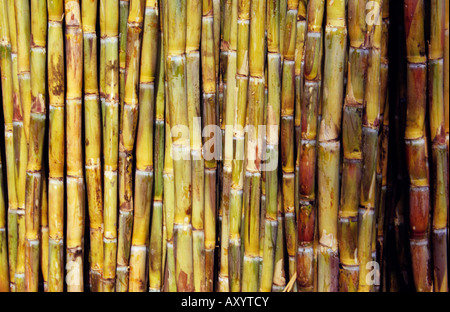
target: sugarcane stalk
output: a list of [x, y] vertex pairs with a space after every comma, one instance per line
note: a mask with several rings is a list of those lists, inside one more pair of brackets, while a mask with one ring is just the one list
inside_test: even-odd
[[[250, 1], [238, 1], [237, 6], [237, 26], [236, 31], [233, 26], [234, 8], [232, 6], [232, 15], [230, 37], [230, 48], [227, 62], [228, 66], [227, 73], [227, 82], [226, 125], [229, 125], [231, 120], [233, 120], [232, 139], [230, 143], [230, 128], [225, 128], [224, 159], [224, 176], [223, 191], [224, 197], [229, 194], [228, 200], [229, 214], [229, 257], [228, 261], [229, 285], [229, 290], [233, 292], [241, 291], [241, 278], [242, 274], [241, 269], [241, 247], [242, 243], [241, 234], [241, 229], [243, 225], [241, 221], [243, 203], [244, 173], [244, 158], [245, 152], [244, 141], [245, 139], [244, 130], [247, 107], [247, 94], [249, 69], [248, 64], [250, 10]], [[236, 89], [232, 88], [235, 84]], [[223, 209], [225, 211], [225, 202]]]
[[299, 185], [300, 167], [299, 162], [301, 149], [299, 149], [301, 136], [301, 105], [303, 97], [304, 54], [305, 40], [307, 20], [307, 0], [300, 0], [297, 12], [296, 35], [295, 60], [295, 103], [294, 114], [295, 136], [295, 147], [294, 154], [296, 158], [295, 167], [295, 181], [294, 200], [296, 215], [297, 217], [299, 213]]
[[[149, 291], [158, 292], [162, 291], [165, 262], [165, 253], [166, 247], [165, 235], [167, 226], [164, 219], [163, 198], [164, 191], [163, 186], [164, 147], [165, 142], [164, 137], [164, 130], [165, 122], [164, 118], [165, 108], [165, 95], [164, 76], [165, 72], [162, 25], [163, 21], [161, 13], [158, 13], [159, 19], [159, 42], [158, 49], [159, 61], [157, 71], [156, 93], [155, 116], [155, 127], [154, 131], [155, 135], [154, 144], [154, 179], [153, 200], [148, 260], [149, 262]], [[159, 6], [158, 11], [162, 4], [158, 1]], [[151, 9], [149, 13], [154, 13]]]
[[382, 1], [374, 1], [365, 10], [371, 9], [369, 14], [366, 18], [367, 28], [367, 33], [366, 37], [368, 52], [368, 60], [367, 75], [365, 85], [365, 106], [363, 114], [362, 133], [362, 169], [361, 184], [360, 207], [358, 213], [358, 258], [360, 270], [358, 291], [369, 291], [373, 285], [371, 260], [372, 261], [373, 232], [375, 227], [374, 224], [376, 221], [375, 213], [376, 207], [376, 173], [378, 138], [380, 123], [380, 77], [381, 55], [381, 34], [382, 16], [381, 11]]
[[277, 203], [277, 219], [278, 223], [277, 230], [277, 236], [275, 252], [273, 277], [272, 292], [281, 292], [285, 289], [286, 285], [285, 260], [284, 256], [285, 252], [284, 233], [285, 233], [284, 226], [284, 219], [282, 205], [282, 193], [281, 189], [278, 184]]
[[119, 40], [118, 36], [119, 28], [119, 7], [118, 0], [106, 0], [104, 3], [104, 51], [105, 55], [104, 66], [105, 76], [104, 89], [104, 126], [104, 208], [103, 214], [104, 222], [103, 243], [104, 253], [103, 276], [103, 291], [108, 292], [113, 292], [116, 288], [117, 231], [118, 189], [118, 174], [119, 106]]
[[268, 1], [267, 6], [267, 85], [268, 99], [266, 114], [266, 148], [267, 148], [265, 164], [265, 194], [266, 208], [264, 221], [265, 225], [264, 228], [263, 255], [261, 273], [260, 291], [270, 292], [272, 290], [276, 263], [275, 259], [277, 247], [278, 221], [278, 206], [279, 192], [278, 188], [279, 138], [280, 112], [281, 86], [280, 72], [281, 68], [281, 59], [279, 42], [280, 36], [280, 29], [279, 25], [280, 21], [280, 5], [279, 1]]
[[106, 55], [105, 42], [106, 34], [105, 36], [106, 26], [106, 0], [98, 0], [99, 5], [98, 6], [99, 16], [98, 20], [99, 24], [100, 37], [99, 62], [99, 66], [98, 68], [99, 72], [98, 77], [99, 83], [98, 87], [99, 89], [99, 93], [101, 110], [102, 126], [102, 161], [104, 162], [106, 152], [105, 127], [106, 112], [105, 105], [105, 92], [106, 84], [105, 80], [106, 76], [105, 61]]
[[285, 36], [286, 18], [288, 7], [288, 0], [280, 0], [280, 47], [281, 61], [283, 66], [284, 56], [284, 51], [285, 43], [284, 45]]
[[168, 65], [168, 3], [163, 1], [161, 2], [163, 15], [163, 42], [165, 73], [165, 94], [167, 95], [165, 98], [165, 138], [164, 165], [163, 174], [164, 190], [163, 207], [166, 226], [166, 259], [164, 283], [164, 291], [175, 292], [177, 291], [177, 287], [175, 275], [174, 235], [174, 222], [175, 204], [174, 175], [172, 153], [172, 142], [169, 103], [170, 99], [168, 96], [168, 75], [167, 71]]
[[129, 13], [130, 0], [119, 0], [119, 62], [119, 90], [120, 112], [120, 123], [122, 123], [122, 117], [124, 100], [125, 86], [126, 59], [127, 51], [127, 25]]
[[158, 42], [159, 30], [158, 2], [154, 0], [146, 2], [142, 44], [142, 53], [140, 69], [139, 97], [140, 101], [140, 117], [138, 122], [138, 126], [136, 142], [136, 162], [135, 185], [135, 206], [130, 263], [129, 292], [146, 291], [147, 287], [147, 250], [149, 246], [150, 222], [154, 171], [153, 164], [153, 150], [155, 102], [155, 83], [157, 71]]
[[425, 136], [426, 94], [427, 87], [426, 83], [427, 59], [425, 52], [425, 27], [424, 23], [425, 15], [424, 1], [415, 1], [405, 0], [404, 17], [406, 40], [407, 74], [407, 102], [405, 135], [406, 151], [406, 157], [410, 181], [409, 199], [410, 243], [414, 281], [417, 291], [430, 291], [432, 287], [432, 278], [430, 272], [431, 258], [429, 244], [429, 232], [430, 191], [428, 174], [428, 155]]
[[39, 284], [40, 262], [40, 230], [42, 183], [42, 165], [46, 119], [46, 46], [47, 24], [47, 5], [45, 0], [33, 0], [31, 3], [31, 10], [35, 13], [31, 17], [31, 54], [30, 58], [31, 68], [31, 107], [30, 126], [32, 130], [30, 134], [28, 159], [26, 177], [26, 200], [25, 211], [26, 215], [25, 220], [26, 231], [25, 238], [25, 290], [29, 292], [37, 292]]
[[220, 227], [219, 231], [220, 235], [220, 261], [217, 288], [219, 292], [226, 292], [230, 291], [230, 270], [229, 261], [230, 229], [230, 196], [233, 149], [233, 143], [229, 141], [233, 133], [229, 131], [234, 121], [234, 117], [236, 89], [236, 60], [237, 38], [237, 22], [238, 0], [226, 0], [224, 6], [224, 21], [221, 60], [223, 60], [223, 100], [221, 112], [222, 118], [220, 123], [221, 129], [221, 140], [218, 142], [223, 146], [219, 150], [220, 167], [218, 174], [218, 179], [220, 182], [220, 200], [218, 216]]
[[339, 260], [338, 251], [338, 223], [339, 189], [340, 153], [341, 116], [344, 94], [344, 67], [347, 37], [346, 18], [346, 5], [345, 0], [339, 1], [328, 0], [326, 4], [326, 23], [324, 48], [325, 58], [323, 88], [322, 116], [319, 128], [318, 167], [318, 199], [319, 231], [320, 235], [318, 261], [318, 282], [319, 290], [328, 291], [338, 291]]
[[302, 152], [301, 143], [302, 131], [301, 127], [302, 119], [302, 104], [304, 100], [304, 76], [305, 54], [305, 41], [307, 26], [307, 1], [299, 1], [297, 20], [297, 25], [295, 67], [295, 94], [296, 98], [295, 107], [295, 137], [297, 149], [296, 152], [295, 175], [295, 205], [297, 220], [298, 239], [297, 254], [297, 285], [299, 291], [312, 291], [314, 283], [313, 266], [314, 257], [313, 250], [313, 242], [315, 215], [314, 207], [308, 205], [304, 202], [305, 198], [300, 191], [301, 167], [301, 160]]
[[[384, 253], [384, 239], [386, 228], [384, 227], [386, 210], [387, 190], [388, 151], [389, 137], [389, 90], [388, 86], [389, 70], [389, 59], [388, 55], [390, 18], [389, 17], [389, 0], [384, 0], [382, 8], [382, 21], [381, 56], [381, 64], [380, 73], [381, 77], [380, 114], [380, 122], [382, 125], [379, 134], [379, 140], [377, 166], [377, 214], [376, 240], [375, 251], [377, 255], [373, 261], [377, 261], [381, 265], [385, 262]], [[381, 273], [384, 277], [383, 272]]]
[[441, 0], [432, 0], [430, 10], [430, 37], [428, 55], [428, 102], [430, 137], [432, 145], [432, 208], [433, 213], [432, 226], [432, 235], [434, 291], [439, 292], [448, 292], [448, 281], [447, 262], [448, 252], [447, 248], [448, 230], [448, 178], [445, 176], [448, 171], [447, 150], [445, 139], [444, 102], [444, 40], [445, 18], [445, 1]]
[[129, 261], [131, 246], [131, 240], [133, 221], [133, 211], [134, 209], [132, 184], [133, 160], [133, 152], [135, 141], [138, 115], [139, 103], [138, 85], [139, 81], [139, 69], [141, 46], [141, 35], [143, 24], [143, 18], [145, 1], [141, 0], [130, 1], [129, 14], [127, 24], [127, 53], [125, 75], [125, 88], [123, 102], [123, 107], [121, 111], [119, 142], [119, 206], [117, 260], [116, 277], [116, 291], [120, 292], [124, 292], [128, 291], [129, 281]]
[[[218, 143], [217, 176], [216, 198], [221, 200], [222, 196], [223, 168], [223, 161], [222, 157], [225, 129], [225, 120], [224, 116], [226, 104], [227, 82], [227, 65], [229, 45], [230, 24], [231, 8], [232, 0], [221, 0], [220, 33], [219, 69], [220, 71], [219, 76], [218, 99], [216, 108], [217, 112], [216, 116], [217, 124], [220, 128], [220, 139]], [[226, 261], [226, 266], [222, 264], [223, 257], [222, 256], [223, 249], [222, 230], [222, 203], [217, 204], [216, 223], [216, 227], [218, 235], [217, 242], [219, 252], [217, 257], [218, 265], [218, 275], [223, 274], [227, 276], [226, 278], [218, 277], [216, 280], [217, 284], [216, 287], [219, 291], [221, 283], [228, 282], [228, 257], [223, 261]], [[228, 249], [228, 240], [226, 243]]]
[[[48, 215], [48, 191], [46, 170], [43, 169], [41, 177], [42, 181], [41, 194], [40, 234], [40, 246], [41, 244], [40, 253], [40, 266], [42, 274], [44, 292], [48, 292], [49, 260], [49, 238]], [[46, 145], [44, 140], [44, 146]]]
[[84, 55], [84, 101], [85, 109], [84, 113], [85, 123], [85, 163], [86, 181], [90, 227], [90, 287], [91, 291], [97, 292], [102, 290], [103, 265], [103, 192], [101, 172], [101, 126], [101, 112], [99, 102], [99, 95], [97, 77], [97, 35], [96, 30], [97, 8], [97, 1], [82, 0], [83, 41]]
[[168, 79], [168, 91], [172, 140], [172, 152], [174, 172], [175, 197], [174, 234], [175, 277], [178, 291], [181, 292], [194, 290], [193, 257], [192, 226], [192, 182], [191, 173], [192, 164], [190, 158], [190, 140], [188, 114], [188, 107], [186, 99], [187, 89], [185, 72], [186, 68], [186, 31], [179, 31], [186, 29], [187, 15], [186, 2], [179, 0], [172, 0], [167, 3], [168, 7], [168, 41], [167, 45], [168, 51], [167, 67]]
[[65, 43], [66, 51], [66, 80], [67, 84], [66, 93], [66, 140], [67, 162], [66, 168], [67, 212], [66, 225], [67, 223], [66, 268], [67, 271], [66, 276], [67, 290], [70, 292], [80, 292], [84, 290], [83, 269], [83, 264], [84, 218], [84, 188], [82, 144], [82, 76], [83, 56], [83, 47], [81, 23], [80, 4], [79, 0], [65, 0], [64, 4], [65, 10], [65, 29], [66, 39]]
[[[296, 41], [297, 17], [299, 0], [289, 0], [287, 3], [287, 8], [284, 32], [281, 36], [284, 38], [282, 43], [283, 60], [281, 78], [281, 154], [282, 176], [283, 207], [285, 222], [285, 236], [289, 267], [289, 281], [296, 271], [296, 241], [297, 239], [295, 213], [295, 167], [294, 150], [295, 146], [294, 121], [295, 95], [295, 59]], [[293, 290], [296, 291], [296, 282], [294, 282]]]
[[[244, 200], [243, 204], [244, 214], [244, 252], [242, 278], [242, 292], [258, 291], [259, 269], [259, 240], [261, 185], [261, 167], [263, 126], [261, 127], [264, 115], [264, 53], [265, 49], [264, 42], [265, 28], [266, 6], [266, 2], [261, 0], [251, 1], [250, 8], [250, 32], [248, 57], [249, 75], [247, 105], [248, 123], [251, 127], [247, 132], [246, 168], [244, 184]], [[240, 68], [238, 58], [238, 72]]]
[[62, 292], [64, 288], [64, 194], [65, 139], [65, 101], [64, 103], [65, 83], [63, 25], [64, 9], [62, 0], [48, 1], [48, 79], [49, 107], [49, 150], [48, 207], [49, 246], [48, 253], [49, 260], [48, 275], [48, 292]]
[[[5, 219], [6, 216], [3, 183], [3, 178], [0, 177], [1, 188], [0, 201], [0, 292], [4, 292], [15, 291], [13, 283], [10, 283], [10, 274], [15, 271], [8, 269], [11, 264], [11, 259], [14, 259], [12, 253], [17, 252], [8, 245], [13, 243], [13, 239], [9, 240], [13, 234], [15, 238], [17, 233], [15, 228], [6, 228], [10, 221], [16, 219], [11, 217], [15, 212], [17, 206], [16, 201], [10, 196], [15, 194], [15, 173], [13, 135], [13, 126], [12, 122], [13, 112], [13, 84], [11, 50], [10, 30], [8, 16], [8, 1], [2, 0], [0, 11], [0, 62], [3, 112], [5, 125], [5, 146], [7, 165], [7, 171], [8, 207], [8, 220]], [[11, 281], [14, 281], [14, 275], [11, 275]], [[11, 207], [13, 202], [15, 207]]]
[[[8, 252], [8, 247], [6, 223], [6, 212], [5, 205], [3, 177], [1, 175], [0, 180], [0, 240], [0, 292], [10, 292], [9, 277]], [[0, 169], [3, 170], [3, 165], [0, 158]]]
[[[18, 72], [17, 38], [15, 10], [14, 0], [8, 0], [7, 8], [8, 8], [9, 31], [11, 47], [12, 75], [12, 81], [13, 92], [12, 96], [13, 102], [13, 137], [17, 137], [14, 141], [15, 170], [17, 175], [18, 166], [20, 158], [20, 144], [17, 143], [26, 142], [25, 140], [20, 140], [20, 138], [24, 132], [23, 127], [23, 118], [21, 106]], [[8, 242], [10, 279], [10, 290], [15, 291], [15, 275], [17, 256], [18, 240], [17, 231], [17, 210], [8, 209]], [[15, 183], [17, 183], [17, 178], [15, 178]], [[17, 189], [17, 184], [14, 188]], [[25, 157], [26, 162], [26, 154]]]
[[343, 160], [338, 221], [339, 233], [339, 260], [340, 264], [339, 285], [339, 291], [357, 291], [359, 279], [359, 263], [356, 254], [358, 239], [358, 211], [360, 199], [360, 193], [362, 162], [362, 119], [365, 89], [365, 80], [367, 68], [367, 51], [365, 39], [366, 30], [365, 13], [366, 1], [350, 0], [348, 4], [348, 25], [349, 43], [347, 81], [347, 86], [342, 117], [342, 132]]
[[[205, 175], [204, 162], [202, 152], [201, 114], [200, 105], [201, 101], [200, 96], [200, 65], [207, 53], [214, 53], [212, 44], [205, 40], [202, 46], [202, 60], [200, 60], [200, 42], [206, 35], [213, 41], [213, 10], [212, 1], [204, 2], [197, 0], [190, 0], [186, 2], [186, 9], [189, 13], [189, 17], [186, 21], [186, 92], [190, 147], [192, 190], [192, 220], [193, 254], [194, 290], [197, 292], [202, 292], [206, 290], [206, 274], [210, 272], [210, 266], [205, 264], [205, 246], [206, 248], [205, 231]], [[213, 74], [213, 80], [215, 77], [215, 70], [214, 66], [212, 68], [204, 67], [202, 73], [207, 81], [207, 74]], [[206, 52], [208, 44], [211, 44], [211, 52]], [[211, 246], [215, 247], [215, 241]], [[208, 15], [207, 22], [204, 21]]]
[[[20, 105], [21, 113], [18, 113], [14, 119], [18, 121], [17, 131], [14, 136], [14, 140], [16, 155], [16, 185], [18, 206], [17, 215], [18, 239], [17, 259], [15, 277], [16, 290], [20, 292], [25, 291], [25, 241], [26, 231], [25, 218], [26, 186], [26, 174], [28, 155], [29, 132], [30, 124], [31, 102], [30, 69], [30, 52], [31, 48], [30, 31], [30, 5], [29, 1], [21, 0], [14, 0], [15, 12], [16, 29], [17, 47], [17, 68], [20, 96]], [[20, 122], [23, 122], [23, 126], [20, 130]]]
[[[202, 10], [202, 20], [201, 51], [202, 59], [201, 63], [202, 73], [202, 82], [203, 126], [206, 130], [204, 141], [204, 152], [205, 157], [204, 164], [204, 226], [206, 277], [205, 290], [209, 292], [213, 291], [214, 281], [214, 252], [216, 241], [216, 206], [217, 156], [219, 140], [216, 135], [214, 126], [217, 124], [216, 118], [217, 82], [217, 76], [216, 72], [218, 63], [218, 55], [216, 47], [216, 35], [219, 36], [216, 32], [217, 22], [215, 18], [216, 8], [210, 0], [204, 0]], [[195, 205], [192, 212], [195, 213]], [[195, 204], [195, 197], [192, 198]], [[194, 142], [196, 141], [194, 132]], [[192, 157], [194, 155], [191, 150]], [[193, 190], [196, 189], [194, 185]]]
[[[449, 113], [450, 115], [449, 106], [449, 52], [450, 54], [449, 47], [449, 10], [450, 8], [448, 3], [446, 1], [445, 6], [445, 15], [444, 34], [445, 38], [444, 39], [444, 108], [446, 141], [447, 149], [447, 165], [449, 162], [450, 151], [449, 148]], [[449, 173], [447, 167], [447, 183], [449, 183]]]

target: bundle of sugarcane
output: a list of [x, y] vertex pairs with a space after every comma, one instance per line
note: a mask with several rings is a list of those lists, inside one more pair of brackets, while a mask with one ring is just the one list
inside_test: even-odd
[[448, 127], [448, 4], [442, 0], [363, 1], [357, 0], [0, 0], [0, 58], [3, 130], [0, 185], [0, 291], [154, 291], [303, 291], [448, 291]]

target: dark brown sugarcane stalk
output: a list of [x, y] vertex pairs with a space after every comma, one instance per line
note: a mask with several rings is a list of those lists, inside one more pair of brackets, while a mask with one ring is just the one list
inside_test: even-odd
[[411, 260], [412, 264], [415, 288], [420, 292], [432, 290], [431, 261], [429, 236], [430, 189], [428, 167], [428, 154], [425, 133], [425, 126], [427, 87], [427, 63], [425, 35], [425, 8], [423, 0], [405, 0], [404, 15], [406, 42], [407, 72], [407, 102], [405, 135], [406, 151], [406, 158], [410, 182], [409, 199], [409, 211]]

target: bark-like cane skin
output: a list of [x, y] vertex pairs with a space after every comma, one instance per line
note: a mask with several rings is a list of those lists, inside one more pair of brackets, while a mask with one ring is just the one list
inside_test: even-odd
[[427, 90], [426, 69], [425, 22], [425, 9], [423, 0], [405, 0], [404, 17], [406, 41], [407, 74], [407, 102], [405, 135], [406, 151], [406, 159], [410, 182], [409, 198], [410, 242], [414, 283], [417, 291], [432, 291], [431, 258], [429, 240], [430, 186], [429, 188], [428, 155], [425, 132], [426, 98]]

